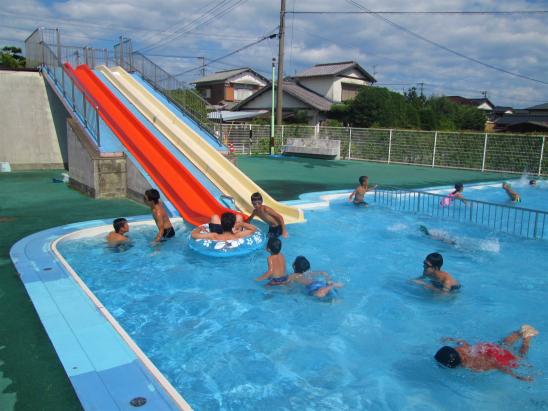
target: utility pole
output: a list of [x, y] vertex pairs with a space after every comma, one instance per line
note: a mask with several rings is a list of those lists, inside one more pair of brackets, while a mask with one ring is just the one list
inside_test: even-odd
[[481, 92], [481, 93], [485, 99], [489, 98], [487, 97], [488, 91], [486, 90], [484, 91]]
[[276, 116], [276, 125], [282, 126], [283, 104], [283, 90], [284, 48], [285, 26], [285, 14], [286, 4], [285, 0], [281, 0], [280, 13], [280, 21], [278, 39], [279, 37], [278, 64], [277, 93]]
[[272, 57], [272, 84], [271, 93], [272, 97], [271, 101], [272, 105], [271, 110], [271, 130], [269, 144], [269, 149], [270, 155], [274, 155], [275, 137], [275, 71], [276, 59]]
[[423, 96], [423, 92], [424, 82], [418, 82], [420, 83], [416, 83], [420, 86], [420, 96]]
[[201, 67], [200, 74], [201, 72], [201, 77], [205, 77], [205, 57], [203, 56], [201, 56], [197, 58], [200, 60], [201, 60]]

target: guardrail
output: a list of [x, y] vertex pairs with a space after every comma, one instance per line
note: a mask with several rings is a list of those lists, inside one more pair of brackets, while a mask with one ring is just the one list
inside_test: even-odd
[[83, 125], [99, 148], [101, 145], [99, 105], [91, 96], [86, 93], [80, 83], [68, 73], [62, 63], [63, 50], [70, 49], [59, 46], [51, 46], [46, 43], [48, 41], [57, 41], [58, 37], [58, 30], [38, 29], [29, 36], [25, 41], [28, 55], [29, 54], [32, 62], [28, 63], [40, 67], [43, 74], [49, 77], [58, 91], [65, 99]]
[[548, 212], [475, 200], [466, 200], [454, 199], [448, 200], [447, 196], [425, 192], [386, 187], [377, 187], [374, 193], [374, 202], [399, 211], [410, 212], [430, 216], [454, 220], [460, 222], [473, 224], [485, 227], [495, 231], [506, 233], [532, 239], [545, 239], [548, 235]]

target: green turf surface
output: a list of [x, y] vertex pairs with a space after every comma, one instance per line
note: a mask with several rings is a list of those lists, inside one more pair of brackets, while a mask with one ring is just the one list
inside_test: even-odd
[[[65, 411], [82, 409], [79, 402], [17, 274], [9, 258], [9, 249], [17, 240], [38, 231], [48, 228], [81, 221], [144, 214], [148, 213], [148, 208], [127, 200], [93, 200], [70, 189], [64, 184], [51, 183], [53, 177], [59, 178], [60, 171], [40, 171], [42, 172], [0, 173], [0, 287], [0, 377], [0, 410], [34, 411], [39, 410]], [[238, 161], [239, 167], [268, 192], [280, 200], [297, 198], [298, 194], [305, 192], [355, 188], [359, 175], [369, 175], [371, 183], [412, 187], [507, 178], [505, 175], [479, 172], [351, 161], [332, 161], [296, 158], [280, 158], [240, 157]]]

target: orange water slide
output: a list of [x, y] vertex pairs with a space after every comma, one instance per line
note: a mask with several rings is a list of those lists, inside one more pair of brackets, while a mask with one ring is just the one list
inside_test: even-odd
[[208, 222], [213, 214], [220, 214], [234, 211], [222, 206], [176, 158], [124, 105], [92, 71], [87, 65], [79, 65], [75, 71], [70, 64], [64, 63], [65, 69], [68, 75], [76, 80], [99, 108], [99, 114], [102, 119], [126, 148], [134, 157], [188, 223], [198, 225]]

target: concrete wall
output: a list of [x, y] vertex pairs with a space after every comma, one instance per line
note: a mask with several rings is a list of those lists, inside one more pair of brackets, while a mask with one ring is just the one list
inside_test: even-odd
[[67, 122], [68, 155], [69, 161], [69, 185], [73, 188], [83, 193], [95, 198], [113, 198], [126, 197], [127, 193], [127, 159], [125, 154], [110, 154], [100, 153], [84, 132], [76, 121], [70, 118]]
[[127, 158], [126, 162], [127, 182], [127, 189], [126, 193], [127, 197], [135, 201], [142, 203], [144, 202], [143, 200], [144, 192], [152, 187], [148, 182], [143, 176], [139, 170], [134, 164], [131, 159]]
[[56, 168], [65, 168], [68, 162], [66, 123], [66, 118], [69, 116], [62, 104], [38, 72], [0, 71], [0, 124], [2, 128], [0, 135], [0, 162], [8, 162], [13, 170]]

